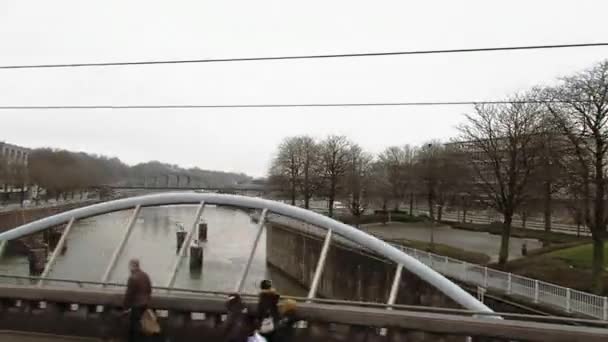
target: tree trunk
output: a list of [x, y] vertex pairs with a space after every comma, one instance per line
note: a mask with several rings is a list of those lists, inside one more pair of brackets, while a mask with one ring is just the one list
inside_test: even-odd
[[409, 211], [409, 215], [412, 216], [413, 216], [413, 209], [414, 199], [414, 195], [412, 192], [410, 195]]
[[429, 192], [427, 198], [429, 211], [429, 215], [431, 220], [434, 221], [434, 216], [433, 201], [433, 197], [431, 192]]
[[601, 137], [596, 139], [595, 169], [595, 183], [594, 216], [592, 233], [592, 237], [594, 241], [593, 246], [593, 252], [592, 281], [594, 292], [597, 294], [602, 294], [603, 290], [604, 252], [604, 234], [606, 233], [605, 214], [605, 198], [604, 167], [604, 142]]
[[24, 206], [25, 196], [25, 187], [23, 186], [21, 187], [20, 196], [20, 205], [23, 209]]
[[499, 256], [499, 262], [498, 260], [499, 265], [505, 265], [508, 260], [509, 252], [510, 232], [511, 234], [512, 219], [513, 213], [504, 213], [504, 221], [502, 230], [501, 235], [501, 242]]
[[291, 198], [291, 205], [294, 206], [296, 205], [296, 184], [294, 180], [291, 185], [291, 190], [290, 194]]
[[441, 205], [438, 206], [437, 221], [440, 222], [442, 221], [442, 218], [443, 206]]
[[594, 236], [593, 241], [593, 252], [592, 275], [592, 282], [593, 292], [598, 295], [603, 295], [603, 282], [604, 260], [604, 242], [602, 238], [598, 236]]
[[[544, 228], [546, 233], [549, 233], [551, 230], [552, 205], [551, 182], [547, 181], [545, 185], [544, 198]], [[546, 238], [543, 242], [543, 246], [547, 246], [549, 243]]]
[[310, 198], [311, 196], [309, 174], [309, 167], [310, 169], [308, 155], [307, 157], [304, 172], [304, 201], [304, 205], [305, 209], [309, 209]]
[[333, 217], [333, 212], [335, 199], [337, 186], [337, 179], [330, 179], [331, 183], [330, 184], [330, 189], [328, 199], [328, 211], [329, 217]]

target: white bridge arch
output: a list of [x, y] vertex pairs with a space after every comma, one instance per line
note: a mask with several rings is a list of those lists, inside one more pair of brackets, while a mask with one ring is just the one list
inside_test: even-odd
[[[63, 224], [68, 224], [67, 232], [74, 221], [104, 214], [136, 208], [129, 222], [128, 231], [133, 227], [141, 207], [148, 207], [170, 205], [182, 205], [199, 204], [194, 222], [194, 226], [198, 223], [205, 204], [264, 210], [260, 220], [260, 233], [267, 212], [283, 215], [328, 230], [324, 245], [325, 253], [322, 252], [311, 289], [310, 297], [315, 295], [317, 283], [323, 268], [324, 258], [331, 239], [332, 231], [375, 252], [399, 265], [395, 279], [399, 280], [402, 267], [408, 270], [436, 288], [444, 294], [467, 309], [478, 312], [494, 312], [459, 286], [429, 267], [395, 247], [381, 240], [362, 231], [323, 215], [311, 211], [274, 201], [258, 198], [235, 195], [204, 193], [182, 192], [155, 194], [110, 201], [68, 211], [20, 226], [0, 234], [0, 241], [12, 240]], [[184, 243], [169, 283], [171, 286], [187, 244]], [[106, 271], [105, 279], [111, 271], [113, 263]], [[123, 246], [119, 246], [113, 260], [119, 253]], [[66, 233], [59, 242], [63, 245]], [[188, 234], [187, 241], [191, 238], [192, 229]], [[55, 255], [49, 260], [49, 264], [53, 263]], [[391, 300], [394, 301], [393, 291], [391, 291]], [[250, 265], [248, 264], [245, 271], [244, 278]], [[259, 233], [256, 239], [256, 245], [260, 235]], [[48, 270], [44, 270], [44, 277]]]

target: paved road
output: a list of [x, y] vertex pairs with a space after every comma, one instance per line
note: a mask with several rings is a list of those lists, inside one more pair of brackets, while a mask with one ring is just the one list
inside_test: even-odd
[[[487, 233], [454, 229], [448, 226], [438, 226], [433, 228], [434, 232], [434, 242], [474, 252], [479, 252], [488, 255], [494, 261], [498, 261], [498, 254], [500, 243], [500, 236]], [[427, 224], [409, 223], [392, 223], [385, 225], [377, 224], [365, 226], [366, 230], [384, 239], [395, 240], [403, 239], [430, 242], [431, 227]], [[525, 240], [529, 251], [543, 246], [538, 240], [532, 239], [524, 239], [511, 237], [510, 242], [510, 258], [518, 258], [521, 254], [521, 246]]]
[[23, 342], [97, 342], [101, 340], [93, 339], [55, 336], [39, 334], [16, 333], [10, 332], [0, 332], [0, 341]]

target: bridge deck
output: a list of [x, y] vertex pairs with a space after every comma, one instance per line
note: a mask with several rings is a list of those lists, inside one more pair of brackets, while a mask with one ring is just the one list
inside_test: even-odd
[[0, 331], [0, 341], [23, 342], [98, 342], [101, 340], [86, 338], [81, 338], [61, 336], [56, 336], [44, 334], [24, 333], [18, 332], [4, 331]]

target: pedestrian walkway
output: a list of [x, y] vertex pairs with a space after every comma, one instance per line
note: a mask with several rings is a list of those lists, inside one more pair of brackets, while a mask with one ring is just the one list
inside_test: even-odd
[[[490, 257], [493, 262], [498, 261], [501, 236], [495, 235], [484, 232], [478, 232], [454, 229], [446, 225], [440, 225], [433, 227], [427, 224], [419, 223], [407, 223], [393, 222], [385, 225], [379, 224], [363, 225], [364, 230], [385, 240], [393, 241], [406, 240], [412, 240], [430, 243], [431, 240], [437, 243], [472, 252], [482, 253]], [[511, 237], [509, 247], [509, 259], [515, 259], [521, 257], [522, 244], [526, 243], [529, 251], [542, 247], [542, 243], [534, 239], [527, 239]]]

